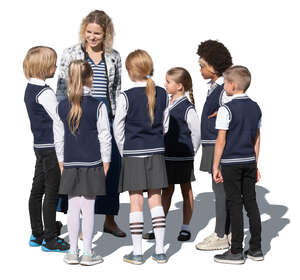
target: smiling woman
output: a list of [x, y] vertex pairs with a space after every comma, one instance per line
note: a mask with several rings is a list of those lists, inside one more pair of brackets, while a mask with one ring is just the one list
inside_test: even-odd
[[[114, 33], [114, 29], [113, 24], [109, 16], [103, 11], [95, 10], [88, 14], [83, 20], [81, 24], [79, 36], [81, 42], [64, 50], [61, 60], [58, 79], [57, 90], [57, 98], [59, 102], [67, 97], [67, 91], [68, 69], [71, 62], [75, 60], [82, 59], [89, 63], [93, 71], [92, 93], [94, 97], [101, 101], [106, 105], [109, 116], [111, 128], [111, 133], [113, 136], [112, 125], [112, 121], [114, 117], [116, 106], [116, 98], [119, 94], [121, 87], [121, 59], [119, 54], [116, 50], [112, 49]], [[127, 236], [117, 225], [114, 220], [114, 216], [118, 214], [119, 208], [119, 201], [118, 186], [121, 164], [120, 156], [114, 138], [112, 142], [111, 164], [106, 179], [107, 195], [96, 198], [95, 214], [105, 214], [106, 216], [103, 230], [116, 236], [121, 237]], [[66, 207], [61, 207], [61, 211], [66, 211]], [[68, 203], [60, 203], [60, 206], [66, 205]]]

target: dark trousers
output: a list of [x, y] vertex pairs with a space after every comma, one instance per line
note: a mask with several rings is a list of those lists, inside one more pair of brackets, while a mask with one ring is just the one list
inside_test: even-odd
[[[54, 147], [53, 149], [35, 149], [36, 160], [35, 171], [29, 202], [29, 209], [32, 233], [35, 237], [39, 237], [43, 234], [46, 241], [50, 240], [55, 236], [56, 228], [56, 211], [58, 195], [58, 191], [60, 180], [60, 171]], [[43, 214], [43, 220], [41, 219]]]
[[250, 164], [232, 165], [222, 165], [222, 174], [224, 181], [224, 186], [229, 209], [231, 225], [232, 239], [231, 249], [232, 253], [241, 253], [243, 250], [244, 229], [243, 218], [243, 205], [245, 208], [249, 221], [250, 231], [251, 237], [249, 245], [251, 250], [256, 251], [261, 249], [261, 220], [256, 198], [255, 186], [257, 173], [257, 168], [255, 162]]

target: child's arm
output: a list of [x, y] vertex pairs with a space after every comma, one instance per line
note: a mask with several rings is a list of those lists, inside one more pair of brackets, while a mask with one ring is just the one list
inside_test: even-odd
[[169, 97], [167, 93], [166, 94], [166, 107], [164, 112], [163, 127], [163, 132], [164, 136], [168, 131], [169, 127]]
[[217, 116], [218, 112], [217, 110], [216, 112], [215, 112], [212, 114], [208, 116], [208, 119], [212, 118]]
[[102, 103], [98, 109], [98, 116], [97, 123], [98, 137], [100, 144], [101, 156], [103, 163], [104, 171], [106, 177], [110, 165], [111, 159], [111, 139], [112, 139], [110, 131], [110, 125], [107, 111], [106, 107], [104, 103]]
[[199, 148], [201, 142], [201, 138], [200, 121], [198, 116], [194, 108], [192, 106], [188, 111], [186, 115], [186, 121], [191, 132], [191, 137], [193, 145], [195, 155]]
[[113, 125], [114, 136], [121, 156], [123, 156], [123, 149], [125, 138], [125, 122], [128, 108], [127, 107], [127, 98], [125, 94], [121, 93], [119, 97], [117, 99], [116, 107], [116, 111], [114, 120]]
[[219, 167], [221, 159], [224, 149], [226, 142], [226, 136], [227, 130], [219, 130], [218, 135], [215, 146], [214, 154], [213, 169], [213, 179], [214, 179], [216, 183], [221, 183], [223, 182], [223, 178]]
[[[255, 146], [254, 147], [255, 149], [256, 161], [258, 165], [258, 160], [260, 148], [260, 128], [258, 128], [255, 142]], [[257, 167], [257, 183], [260, 180], [261, 176], [259, 169]]]

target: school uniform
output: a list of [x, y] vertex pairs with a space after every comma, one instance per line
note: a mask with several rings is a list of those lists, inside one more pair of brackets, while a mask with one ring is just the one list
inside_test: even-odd
[[[210, 81], [209, 83], [210, 87], [208, 91], [206, 100], [203, 109], [201, 117], [201, 133], [202, 155], [200, 166], [200, 170], [212, 174], [212, 170], [214, 155], [214, 148], [216, 141], [218, 132], [215, 128], [216, 117], [208, 119], [208, 116], [218, 111], [219, 107], [229, 101], [229, 99], [226, 94], [224, 90], [224, 79], [221, 75], [215, 82]], [[214, 192], [215, 196], [215, 204], [216, 222], [215, 231], [219, 237], [223, 237], [224, 235], [229, 233], [229, 225], [230, 227], [229, 215], [226, 203], [226, 198], [223, 183], [216, 184], [211, 174], [212, 180], [212, 188]]]
[[111, 140], [110, 127], [106, 107], [103, 102], [99, 101], [92, 97], [90, 88], [84, 87], [83, 97], [81, 102], [82, 114], [78, 129], [73, 136], [69, 128], [68, 117], [71, 107], [71, 105], [68, 99], [61, 101], [57, 108], [57, 113], [61, 121], [57, 123], [56, 129], [61, 131], [57, 153], [59, 162], [63, 162], [64, 169], [62, 175], [59, 191], [60, 194], [66, 194], [70, 196], [87, 196], [106, 195], [105, 176], [103, 166], [103, 162], [111, 162]]
[[44, 236], [46, 241], [53, 239], [56, 235], [56, 210], [58, 195], [58, 190], [60, 179], [60, 172], [55, 150], [55, 145], [57, 138], [57, 134], [54, 130], [53, 124], [56, 117], [55, 110], [57, 103], [55, 94], [51, 88], [42, 80], [35, 78], [31, 78], [28, 83], [25, 92], [24, 100], [29, 118], [34, 140], [33, 146], [36, 157], [36, 161], [35, 170], [29, 202], [29, 209], [32, 233], [36, 237]]
[[254, 147], [258, 129], [260, 128], [261, 116], [261, 111], [257, 103], [253, 101], [245, 94], [237, 94], [231, 97], [231, 101], [219, 108], [216, 124], [216, 129], [227, 130], [226, 137], [226, 142], [221, 160], [221, 170], [224, 181], [224, 186], [230, 214], [232, 235], [231, 251], [235, 254], [243, 251], [244, 228], [243, 227], [243, 204], [245, 207], [249, 220], [251, 237], [250, 242], [250, 250], [253, 251], [261, 250], [261, 223], [259, 211], [256, 200], [255, 186], [257, 175], [256, 157]]
[[121, 93], [117, 101], [117, 108], [114, 123], [114, 134], [118, 148], [122, 157], [122, 164], [119, 187], [119, 192], [134, 190], [160, 189], [168, 186], [164, 156], [165, 148], [163, 135], [167, 130], [169, 121], [168, 110], [168, 96], [166, 92], [163, 88], [156, 86], [156, 100], [154, 114], [154, 122], [152, 125], [148, 112], [148, 99], [146, 95], [146, 82], [138, 82], [133, 88]]
[[194, 162], [194, 157], [200, 145], [200, 121], [193, 105], [185, 95], [176, 99], [169, 107], [169, 128], [167, 133], [165, 136], [165, 155], [167, 175], [169, 184], [178, 184], [190, 182], [195, 180], [193, 164]]

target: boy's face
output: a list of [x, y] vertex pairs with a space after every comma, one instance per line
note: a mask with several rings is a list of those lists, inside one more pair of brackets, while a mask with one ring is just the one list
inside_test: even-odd
[[225, 79], [224, 80], [224, 89], [226, 93], [228, 96], [232, 96], [235, 90], [236, 85], [234, 85], [236, 84], [232, 82]]
[[56, 66], [56, 62], [55, 60], [55, 64], [51, 66], [49, 73], [49, 77], [45, 77], [48, 78], [53, 78], [56, 71], [57, 65]]
[[211, 79], [215, 78], [216, 74], [214, 68], [206, 62], [203, 58], [199, 58], [199, 61], [200, 71], [204, 79]]

